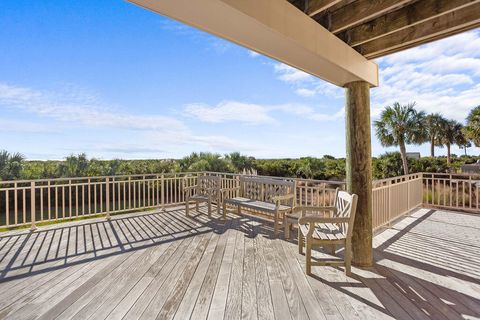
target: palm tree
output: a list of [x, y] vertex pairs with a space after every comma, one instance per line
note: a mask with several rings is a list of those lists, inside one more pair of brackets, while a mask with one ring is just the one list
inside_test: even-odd
[[387, 106], [381, 114], [380, 119], [374, 122], [377, 137], [380, 141], [382, 145], [386, 147], [391, 146], [399, 146], [402, 160], [404, 174], [408, 174], [408, 166], [406, 154], [406, 144], [420, 144], [425, 141], [426, 134], [424, 128], [424, 124], [425, 112], [419, 112], [414, 108], [416, 103], [412, 103], [405, 105], [400, 105], [397, 101], [391, 106]]
[[478, 106], [473, 109], [470, 112], [466, 120], [466, 125], [463, 130], [463, 132], [467, 141], [470, 140], [478, 147], [480, 146], [480, 106]]
[[428, 140], [431, 146], [430, 152], [431, 150], [431, 157], [435, 157], [434, 150], [434, 146], [443, 146], [442, 140], [440, 138], [441, 133], [446, 124], [447, 120], [441, 116], [440, 113], [430, 114], [425, 117], [425, 128], [427, 132]]
[[446, 120], [443, 125], [443, 129], [441, 131], [439, 138], [442, 145], [446, 145], [447, 149], [447, 164], [450, 165], [451, 161], [451, 144], [464, 145], [464, 137], [462, 131], [463, 125], [455, 120]]
[[0, 180], [11, 180], [20, 178], [22, 170], [23, 163], [25, 158], [22, 154], [18, 153], [11, 154], [7, 151], [3, 150], [0, 153]]

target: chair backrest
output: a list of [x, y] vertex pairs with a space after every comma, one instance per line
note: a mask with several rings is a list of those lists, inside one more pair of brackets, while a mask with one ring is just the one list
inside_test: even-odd
[[[240, 196], [250, 199], [252, 199], [260, 201], [273, 203], [272, 197], [285, 195], [289, 194], [293, 194], [295, 190], [295, 182], [286, 180], [251, 176], [240, 176], [239, 180], [240, 184]], [[291, 200], [284, 203], [288, 202], [291, 204]]]
[[351, 237], [353, 229], [353, 225], [354, 223], [358, 196], [355, 194], [350, 194], [337, 188], [336, 192], [335, 203], [336, 210], [335, 217], [349, 218], [348, 223], [343, 223], [337, 224], [346, 235], [347, 237]]
[[207, 196], [208, 194], [208, 189], [212, 190], [212, 193], [213, 197], [218, 197], [220, 193], [221, 183], [221, 176], [206, 175], [197, 177], [197, 182], [196, 186], [195, 191], [197, 195], [202, 195]]

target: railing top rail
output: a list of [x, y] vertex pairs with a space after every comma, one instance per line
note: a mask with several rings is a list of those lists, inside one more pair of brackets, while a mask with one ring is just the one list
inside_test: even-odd
[[155, 177], [163, 175], [167, 177], [173, 176], [192, 175], [202, 174], [206, 172], [166, 172], [164, 173], [155, 173], [141, 174], [121, 175], [99, 176], [70, 177], [52, 178], [35, 179], [27, 180], [0, 180], [0, 184], [11, 184], [15, 183], [20, 184], [20, 183], [41, 182], [55, 181], [76, 180], [86, 180], [90, 179], [93, 180], [97, 179], [116, 178], [126, 178]]
[[[267, 175], [252, 175], [252, 176], [262, 178], [280, 179], [285, 180], [300, 181], [305, 182], [324, 183], [340, 185], [345, 185], [346, 183], [345, 181], [327, 180], [321, 180], [304, 178], [288, 177], [271, 176]], [[216, 172], [206, 171], [202, 173], [212, 174], [216, 174], [236, 176], [249, 176], [251, 175], [247, 175], [239, 173], [226, 173]]]
[[480, 173], [440, 173], [426, 172], [422, 174], [425, 176], [444, 176], [449, 177], [453, 176], [457, 177], [460, 176], [471, 177], [475, 177], [480, 179]]

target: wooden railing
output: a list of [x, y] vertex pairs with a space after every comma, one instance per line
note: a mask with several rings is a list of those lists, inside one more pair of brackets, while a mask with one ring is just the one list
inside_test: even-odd
[[421, 173], [374, 181], [372, 193], [373, 211], [373, 220], [372, 222], [374, 230], [390, 224], [390, 223], [409, 212], [413, 209], [422, 205], [423, 185]]
[[[0, 181], [0, 227], [35, 226], [37, 222], [58, 221], [91, 216], [102, 215], [132, 211], [137, 211], [183, 204], [185, 200], [184, 187], [196, 184], [196, 180], [199, 175], [221, 175], [223, 188], [232, 188], [238, 184], [240, 174], [233, 174], [210, 172], [159, 174], [99, 177], [8, 181]], [[373, 228], [377, 229], [390, 223], [418, 206], [426, 206], [480, 212], [479, 197], [480, 175], [440, 174], [421, 173], [375, 181], [373, 185]], [[271, 178], [295, 181], [296, 205], [316, 205], [325, 206], [333, 204], [336, 187], [345, 188], [343, 182], [290, 178], [271, 177]], [[236, 197], [235, 191], [231, 191], [226, 197]]]
[[423, 198], [423, 204], [428, 207], [434, 207], [478, 213], [480, 212], [479, 196], [480, 179], [480, 175], [476, 174], [455, 174], [433, 173], [424, 173], [423, 176], [424, 187]]
[[[158, 174], [98, 177], [49, 179], [34, 180], [0, 181], [0, 227], [34, 226], [38, 223], [50, 221], [59, 221], [92, 216], [105, 215], [109, 218], [110, 214], [158, 208], [183, 204], [185, 200], [184, 187], [196, 184], [196, 180], [199, 175], [222, 175], [222, 188], [231, 188], [237, 184], [239, 175], [210, 172], [192, 173]], [[297, 203], [303, 205], [328, 205], [332, 203], [336, 186], [342, 187], [344, 183], [315, 180], [281, 178], [274, 177], [278, 179], [294, 180], [296, 184]], [[233, 191], [226, 195], [230, 197], [236, 196]]]

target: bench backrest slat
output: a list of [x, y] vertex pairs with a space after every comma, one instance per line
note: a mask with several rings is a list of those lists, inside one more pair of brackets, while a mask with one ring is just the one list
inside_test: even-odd
[[260, 201], [269, 202], [273, 203], [273, 198], [277, 196], [281, 196], [289, 194], [293, 194], [295, 190], [295, 182], [286, 180], [268, 178], [247, 176], [241, 176], [239, 180], [240, 180], [240, 196], [243, 197]]

